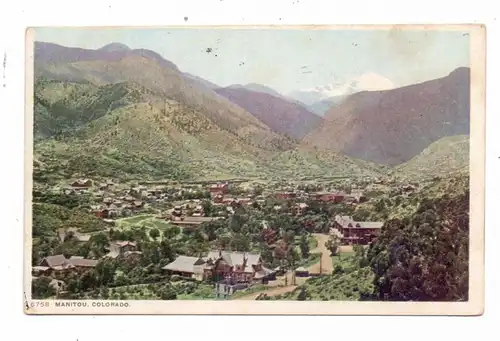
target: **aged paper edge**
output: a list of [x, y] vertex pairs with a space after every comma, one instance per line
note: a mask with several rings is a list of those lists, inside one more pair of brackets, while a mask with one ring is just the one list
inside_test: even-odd
[[[26, 30], [25, 103], [25, 131], [24, 232], [24, 290], [23, 305], [25, 314], [42, 315], [46, 314], [61, 315], [73, 314], [82, 315], [93, 315], [116, 314], [121, 315], [140, 314], [189, 315], [220, 314], [225, 315], [451, 315], [456, 316], [481, 315], [484, 311], [484, 216], [485, 186], [485, 88], [486, 66], [486, 29], [484, 25], [474, 24], [455, 24], [451, 25], [431, 24], [420, 25], [285, 25], [219, 26], [215, 25], [193, 26], [188, 25], [166, 26], [164, 28], [207, 28], [211, 27], [241, 29], [291, 29], [382, 30], [394, 29], [399, 30], [451, 30], [468, 31], [470, 40], [471, 99], [470, 112], [470, 204], [469, 302], [390, 302], [292, 301], [155, 301], [127, 300], [123, 301], [89, 300], [68, 301], [60, 300], [31, 300], [32, 201], [33, 135], [34, 46], [35, 32], [31, 27]], [[56, 307], [56, 303], [72, 302], [75, 306], [67, 307]], [[48, 302], [49, 307], [42, 307], [35, 303]], [[111, 26], [95, 27], [87, 28], [120, 28]], [[116, 306], [98, 307], [101, 303]], [[152, 28], [145, 26], [129, 26], [136, 28]]]

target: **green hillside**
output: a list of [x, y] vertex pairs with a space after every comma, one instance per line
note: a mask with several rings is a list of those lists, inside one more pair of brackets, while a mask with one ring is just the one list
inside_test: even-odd
[[469, 136], [465, 135], [458, 135], [456, 136], [444, 137], [433, 143], [418, 155], [407, 162], [395, 168], [395, 174], [404, 177], [423, 178], [449, 174], [450, 172], [463, 171], [468, 171], [469, 163]]
[[293, 141], [283, 136], [279, 139], [263, 130], [256, 140], [256, 130], [244, 128], [236, 132], [229, 131], [199, 110], [174, 99], [158, 94], [135, 83], [122, 83], [98, 86], [87, 83], [38, 80], [35, 87], [35, 159], [44, 167], [35, 169], [39, 173], [49, 173], [56, 177], [69, 177], [77, 173], [95, 176], [127, 178], [142, 177], [170, 179], [191, 179], [303, 175], [307, 176], [375, 174], [380, 168], [330, 152], [309, 151], [294, 149], [282, 150], [293, 147]]

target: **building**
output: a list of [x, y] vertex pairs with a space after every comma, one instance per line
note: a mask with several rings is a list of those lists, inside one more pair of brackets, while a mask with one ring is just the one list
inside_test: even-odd
[[308, 205], [305, 203], [296, 203], [293, 208], [294, 214], [299, 215], [303, 215], [307, 211]]
[[40, 274], [45, 274], [53, 272], [58, 272], [78, 270], [82, 270], [90, 268], [94, 268], [98, 262], [97, 260], [87, 259], [77, 256], [73, 256], [67, 260], [63, 254], [59, 255], [49, 256], [44, 258], [38, 266], [33, 267], [33, 272]]
[[317, 192], [312, 195], [313, 200], [325, 202], [340, 203], [345, 199], [347, 195], [345, 193], [341, 192]]
[[102, 219], [106, 219], [110, 217], [110, 210], [107, 208], [97, 208], [99, 209], [95, 209], [93, 212], [95, 216]]
[[174, 261], [168, 264], [161, 269], [165, 270], [172, 275], [178, 275], [184, 277], [191, 278], [202, 281], [203, 279], [205, 261], [201, 258], [197, 257], [182, 256], [178, 256]]
[[222, 194], [216, 194], [214, 195], [213, 196], [213, 202], [216, 203], [223, 203], [224, 195]]
[[353, 220], [351, 216], [342, 216], [336, 215], [334, 223], [332, 229], [333, 233], [337, 234], [341, 239], [342, 244], [353, 245], [353, 244], [366, 245], [371, 243], [377, 236], [379, 232], [383, 225], [383, 222], [357, 222]]
[[210, 185], [208, 189], [212, 196], [214, 196], [218, 194], [227, 194], [229, 191], [230, 187], [229, 183], [225, 182], [227, 183], [219, 183]]
[[275, 272], [263, 266], [260, 254], [240, 252], [218, 251], [211, 251], [206, 258], [206, 264], [204, 268], [204, 278], [219, 282], [223, 281], [227, 284], [259, 282], [266, 282], [275, 276]]
[[[227, 287], [219, 293], [224, 294], [232, 293], [236, 289], [246, 288], [250, 283], [266, 283], [270, 280], [275, 278], [276, 271], [268, 269], [263, 266], [260, 254], [224, 251], [212, 251], [205, 257], [200, 257], [178, 256], [176, 260], [166, 265], [163, 269], [170, 273], [198, 280], [208, 280], [223, 284]], [[243, 283], [248, 284], [245, 286], [236, 286]]]
[[64, 242], [67, 237], [73, 238], [73, 239], [78, 241], [79, 242], [87, 242], [91, 239], [91, 234], [80, 233], [76, 228], [72, 228], [64, 229], [66, 228], [62, 228], [58, 230], [59, 239], [63, 242]]
[[214, 289], [214, 294], [216, 298], [228, 298], [232, 296], [236, 291], [248, 289], [249, 285], [248, 283], [233, 283], [229, 281], [220, 281], [215, 284]]
[[353, 202], [358, 203], [362, 203], [367, 201], [369, 199], [361, 192], [352, 192], [347, 198]]
[[307, 268], [303, 267], [297, 267], [299, 268], [295, 269], [295, 276], [300, 277], [309, 277], [310, 275], [309, 270]]
[[110, 243], [109, 250], [108, 254], [105, 255], [105, 257], [116, 258], [120, 256], [125, 257], [127, 257], [133, 255], [140, 255], [141, 253], [138, 249], [136, 243], [129, 241], [115, 241]]

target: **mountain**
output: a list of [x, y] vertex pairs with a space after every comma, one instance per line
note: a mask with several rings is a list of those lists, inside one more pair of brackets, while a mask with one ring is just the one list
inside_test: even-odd
[[155, 52], [150, 50], [142, 49], [131, 49], [124, 44], [116, 43], [112, 43], [95, 50], [91, 49], [86, 49], [74, 47], [65, 47], [57, 44], [44, 42], [35, 42], [34, 53], [35, 67], [45, 65], [54, 65], [60, 63], [69, 63], [91, 61], [96, 61], [96, 60], [112, 62], [113, 61], [118, 61], [124, 58], [132, 56], [144, 57], [158, 62], [161, 66], [179, 71], [176, 65], [165, 59]]
[[227, 87], [225, 88], [234, 89], [243, 89], [255, 92], [265, 93], [274, 97], [290, 100], [275, 90], [267, 86], [255, 83], [249, 83], [245, 85], [238, 84], [234, 84]]
[[431, 144], [419, 154], [407, 162], [396, 167], [395, 171], [402, 176], [424, 177], [445, 176], [456, 171], [468, 171], [469, 165], [469, 136], [465, 135], [452, 136], [444, 137]]
[[369, 91], [386, 90], [394, 88], [393, 83], [388, 79], [375, 73], [370, 72], [351, 79], [345, 82], [339, 81], [335, 83], [319, 86], [313, 88], [303, 89], [291, 92], [288, 97], [293, 98], [309, 106], [322, 101], [334, 98], [339, 101], [349, 95], [362, 91]]
[[[35, 60], [35, 77], [50, 80], [54, 80], [78, 83], [84, 82], [99, 86], [120, 83], [133, 83], [155, 94], [162, 99], [158, 105], [163, 106], [163, 99], [173, 100], [184, 104], [191, 109], [203, 112], [206, 117], [230, 134], [235, 134], [247, 143], [265, 148], [290, 148], [283, 137], [271, 131], [267, 126], [240, 107], [206, 87], [184, 76], [173, 63], [164, 59], [155, 52], [144, 50], [131, 50], [141, 52], [132, 54], [127, 53], [118, 58], [113, 52], [113, 59], [108, 58], [109, 54], [104, 53], [103, 60], [100, 52], [96, 54], [94, 50], [83, 50], [82, 54], [86, 58], [76, 58], [74, 48], [70, 48], [67, 52], [64, 47], [56, 45], [55, 49], [61, 53], [56, 62], [52, 59], [50, 63], [46, 62], [47, 58], [41, 58], [41, 61]], [[53, 44], [46, 46], [41, 42], [38, 46], [40, 50], [45, 52], [44, 57], [49, 56]], [[68, 56], [67, 60], [60, 56]]]
[[306, 106], [312, 112], [318, 115], [323, 117], [332, 107], [337, 106], [347, 97], [345, 96], [335, 96], [316, 102]]
[[220, 86], [216, 84], [197, 76], [189, 73], [183, 72], [184, 77], [188, 78], [202, 85], [207, 88], [211, 89], [215, 89], [220, 88]]
[[320, 124], [322, 119], [302, 106], [296, 103], [288, 101], [280, 97], [276, 97], [264, 92], [252, 91], [242, 87], [228, 87], [215, 90], [217, 93], [227, 98], [246, 110], [268, 126], [273, 130], [280, 133], [286, 134], [292, 137], [300, 139], [312, 129], [316, 127]]
[[97, 50], [67, 48], [54, 44], [36, 43], [37, 55], [40, 59], [35, 59], [35, 80], [34, 107], [35, 135], [34, 158], [37, 162], [34, 171], [34, 180], [66, 178], [77, 174], [112, 177], [120, 179], [142, 178], [177, 179], [208, 179], [239, 177], [279, 177], [283, 165], [278, 162], [283, 157], [290, 160], [289, 171], [298, 176], [342, 176], [347, 171], [342, 162], [350, 162], [349, 175], [376, 175], [379, 168], [362, 161], [350, 159], [336, 152], [322, 151], [315, 154], [314, 149], [300, 160], [286, 156], [303, 153], [294, 140], [274, 131], [243, 108], [181, 72], [175, 65], [152, 51], [141, 50], [138, 54], [120, 44], [109, 45]]
[[445, 77], [421, 83], [385, 91], [365, 91], [354, 94], [345, 99], [341, 104], [328, 111], [322, 124], [303, 138], [303, 143], [343, 153], [355, 158], [387, 165], [395, 165], [406, 162], [418, 154], [434, 141], [447, 136], [469, 134], [470, 88], [470, 68], [458, 68]]

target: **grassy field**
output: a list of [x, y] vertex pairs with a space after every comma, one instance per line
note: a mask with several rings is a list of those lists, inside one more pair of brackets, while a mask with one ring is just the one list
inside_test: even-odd
[[255, 285], [245, 290], [236, 291], [231, 297], [233, 299], [237, 299], [240, 297], [241, 297], [254, 293], [264, 291], [270, 289], [270, 287], [266, 285], [262, 284], [257, 284], [259, 285]]
[[145, 215], [140, 215], [126, 218], [118, 219], [116, 221], [116, 227], [121, 230], [125, 230], [137, 227], [139, 227], [149, 230], [156, 228], [160, 231], [160, 238], [163, 238], [164, 231], [173, 226], [163, 220], [156, 218], [155, 215], [147, 214], [143, 214]]
[[304, 259], [299, 262], [299, 266], [301, 266], [307, 268], [319, 262], [321, 255], [320, 253], [312, 253], [310, 254], [309, 254], [308, 258]]
[[310, 250], [311, 250], [315, 249], [318, 245], [318, 243], [317, 239], [311, 236], [309, 239], [309, 246]]

